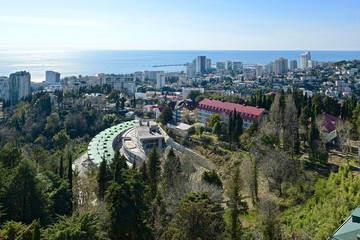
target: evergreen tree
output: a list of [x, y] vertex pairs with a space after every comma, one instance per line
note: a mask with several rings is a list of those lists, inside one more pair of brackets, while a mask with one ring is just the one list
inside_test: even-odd
[[234, 124], [233, 121], [234, 123], [233, 117], [233, 113], [231, 112], [229, 113], [228, 128], [228, 133], [230, 146], [230, 148], [232, 143], [233, 137], [232, 138]]
[[155, 198], [157, 191], [158, 184], [160, 179], [160, 169], [161, 171], [159, 155], [157, 151], [155, 144], [154, 146], [148, 157], [148, 166], [147, 173], [149, 181], [150, 189], [150, 193], [153, 198]]
[[107, 172], [107, 160], [104, 158], [103, 157], [101, 162], [100, 162], [98, 174], [97, 180], [98, 184], [98, 197], [100, 201], [104, 200], [107, 184], [108, 179]]
[[251, 199], [253, 204], [254, 204], [259, 200], [258, 195], [258, 159], [256, 158], [252, 158], [251, 161], [250, 178], [251, 178], [250, 185]]
[[151, 232], [146, 223], [148, 208], [146, 195], [147, 193], [146, 187], [141, 180], [141, 174], [133, 171], [123, 169], [122, 174], [123, 181], [120, 185], [113, 180], [107, 191], [106, 199], [108, 210], [110, 214], [111, 232], [111, 239], [145, 239], [153, 239]]
[[148, 183], [149, 177], [148, 179], [147, 166], [146, 161], [144, 161], [141, 165], [139, 169], [139, 171], [141, 174], [141, 178], [144, 183]]
[[284, 113], [283, 137], [283, 143], [284, 149], [292, 153], [292, 155], [295, 151], [296, 136], [296, 132], [298, 128], [298, 123], [297, 116], [298, 112], [294, 101], [292, 95], [287, 95], [286, 99], [286, 103]]
[[188, 193], [183, 198], [177, 208], [176, 213], [165, 232], [162, 235], [160, 239], [175, 239], [179, 240], [196, 239], [205, 239], [209, 240], [224, 239], [223, 235], [224, 231], [223, 209], [220, 204], [216, 203], [209, 197], [207, 193], [195, 194], [197, 193]]
[[[67, 174], [68, 178], [69, 187], [71, 194], [71, 200], [73, 197], [73, 193], [72, 195], [73, 187], [73, 179], [72, 162], [72, 154], [70, 153], [68, 157], [69, 157], [68, 162], [68, 176]], [[70, 212], [72, 212], [72, 204], [71, 207], [69, 208], [71, 208]]]
[[39, 221], [35, 221], [34, 225], [33, 223], [34, 226], [32, 240], [39, 240], [41, 239], [40, 234], [40, 223]]
[[162, 185], [165, 189], [166, 190], [172, 188], [175, 184], [180, 172], [182, 171], [180, 159], [176, 156], [174, 151], [172, 147], [167, 154], [164, 161], [163, 166], [163, 170]]
[[276, 144], [279, 145], [280, 143], [280, 129], [282, 129], [283, 121], [283, 112], [280, 104], [280, 100], [281, 96], [280, 95], [276, 95], [274, 100], [270, 108], [269, 114], [270, 120], [274, 127], [273, 126], [274, 133], [276, 137]]
[[63, 178], [64, 176], [64, 171], [63, 167], [64, 169], [63, 164], [63, 155], [61, 155], [60, 158], [60, 165], [59, 169], [60, 167], [59, 174], [60, 178]]
[[240, 239], [241, 239], [241, 223], [239, 219], [240, 214], [245, 214], [248, 208], [247, 204], [244, 200], [241, 193], [242, 185], [242, 181], [240, 177], [240, 171], [238, 167], [236, 167], [234, 172], [227, 187], [226, 195], [227, 195], [229, 199], [227, 203], [227, 205], [230, 211], [231, 224], [230, 231], [231, 239], [235, 240]]
[[240, 115], [241, 114], [237, 114], [235, 118], [236, 121], [234, 130], [232, 131], [234, 131], [233, 135], [234, 133], [234, 137], [233, 141], [236, 143], [239, 142], [239, 138], [243, 132], [243, 120]]

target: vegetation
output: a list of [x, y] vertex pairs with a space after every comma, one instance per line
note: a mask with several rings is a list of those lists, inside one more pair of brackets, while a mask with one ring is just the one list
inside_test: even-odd
[[[64, 93], [58, 91], [52, 96], [56, 101], [52, 102], [48, 93], [34, 94], [16, 107], [7, 107], [4, 121], [0, 126], [0, 239], [257, 239], [327, 239], [360, 202], [360, 184], [355, 161], [349, 159], [344, 163], [333, 162], [328, 150], [351, 152], [344, 144], [349, 139], [358, 139], [360, 108], [353, 97], [340, 104], [332, 99], [318, 95], [309, 97], [297, 91], [272, 95], [259, 91], [247, 99], [206, 93], [192, 92], [188, 95], [195, 100], [210, 96], [239, 103], [262, 107], [269, 110], [269, 115], [243, 130], [243, 120], [235, 108], [226, 122], [217, 114], [212, 115], [208, 126], [195, 125], [193, 131], [180, 139], [184, 145], [205, 156], [216, 165], [216, 169], [205, 169], [196, 165], [188, 156], [179, 154], [173, 149], [166, 149], [164, 156], [154, 147], [148, 154], [148, 160], [129, 169], [125, 158], [117, 150], [113, 160], [103, 160], [97, 168], [90, 168], [85, 174], [72, 166], [93, 136], [104, 129], [124, 120], [123, 111], [127, 96], [108, 87], [97, 87]], [[338, 141], [334, 144], [326, 142], [322, 134], [322, 115], [325, 111], [340, 117]], [[93, 106], [83, 93], [98, 91], [108, 94], [107, 100], [117, 104], [113, 110]], [[164, 108], [159, 120], [165, 125], [172, 120], [171, 108]], [[335, 164], [347, 166], [338, 168]]]

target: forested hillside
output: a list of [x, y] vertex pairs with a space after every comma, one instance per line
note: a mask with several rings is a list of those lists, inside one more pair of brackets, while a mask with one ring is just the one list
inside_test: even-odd
[[[358, 169], [358, 163], [344, 143], [349, 139], [358, 139], [360, 108], [354, 96], [341, 103], [319, 95], [309, 97], [301, 92], [269, 94], [259, 91], [250, 99], [230, 98], [225, 100], [266, 108], [268, 112], [260, 122], [256, 122], [247, 129], [242, 130], [242, 120], [235, 110], [226, 122], [214, 113], [207, 127], [195, 124], [184, 138], [169, 129], [162, 127], [179, 143], [205, 156], [216, 165], [216, 169], [208, 170], [193, 163], [187, 156], [168, 148], [164, 154], [152, 149], [147, 161], [140, 166], [128, 167], [125, 157], [118, 153], [109, 161], [104, 159], [98, 167], [91, 167], [82, 175], [72, 164], [85, 151], [91, 138], [104, 129], [126, 120], [123, 110], [126, 97], [106, 86], [71, 92], [41, 93], [33, 95], [15, 107], [5, 107], [5, 120], [0, 124], [0, 239], [322, 239], [327, 239], [355, 207], [360, 204]], [[322, 136], [322, 116], [324, 112], [340, 117], [337, 126], [339, 130], [338, 140], [333, 143], [327, 143]], [[105, 108], [105, 103], [93, 103], [84, 94], [98, 91], [109, 96], [105, 100], [116, 104], [115, 108]], [[333, 163], [333, 155], [330, 150], [350, 154]], [[222, 98], [218, 95], [207, 93], [196, 97]]]

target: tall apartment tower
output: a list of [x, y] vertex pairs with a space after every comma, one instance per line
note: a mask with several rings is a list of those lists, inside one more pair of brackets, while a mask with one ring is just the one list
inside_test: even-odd
[[10, 100], [9, 99], [9, 91], [10, 93], [9, 86], [9, 78], [4, 76], [0, 76], [0, 98], [6, 101]]
[[308, 65], [308, 61], [311, 60], [311, 55], [309, 50], [308, 52], [307, 52], [300, 54], [300, 69], [305, 69], [309, 67]]
[[194, 59], [193, 64], [195, 68], [195, 73], [197, 74], [201, 74], [206, 72], [206, 57], [204, 56], [199, 56]]
[[58, 84], [60, 81], [60, 73], [52, 71], [46, 71], [46, 83], [49, 84]]
[[208, 72], [209, 69], [211, 69], [211, 59], [206, 58], [206, 63], [205, 68]]
[[295, 71], [293, 70], [297, 69], [297, 61], [295, 60], [291, 60], [290, 63], [290, 71]]
[[157, 76], [157, 80], [156, 78], [157, 82], [157, 88], [163, 88], [165, 85], [165, 73], [158, 73]]
[[284, 58], [281, 57], [281, 58], [275, 60], [275, 74], [281, 75], [282, 74], [286, 74], [288, 71], [288, 59]]
[[31, 77], [29, 72], [23, 71], [19, 72], [17, 72], [10, 75], [9, 80], [9, 86], [10, 92], [9, 96], [10, 100], [10, 104], [13, 106], [19, 103], [20, 100], [30, 94], [30, 81]]

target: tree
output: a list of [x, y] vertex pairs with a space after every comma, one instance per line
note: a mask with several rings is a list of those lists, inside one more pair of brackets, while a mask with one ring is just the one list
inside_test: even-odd
[[192, 90], [191, 90], [188, 95], [187, 98], [193, 100], [191, 101], [196, 101], [198, 97], [200, 97], [202, 95], [200, 91], [194, 90], [196, 91]]
[[[69, 188], [71, 195], [71, 200], [73, 196], [72, 197], [73, 185], [73, 179], [72, 162], [72, 154], [70, 153], [68, 157], [68, 172], [67, 176], [68, 178]], [[71, 210], [69, 211], [72, 212], [72, 204], [70, 207]]]
[[241, 179], [240, 176], [240, 172], [238, 167], [236, 167], [234, 172], [229, 181], [229, 183], [226, 190], [226, 194], [229, 199], [227, 203], [227, 205], [230, 211], [230, 220], [231, 224], [230, 231], [231, 239], [235, 240], [240, 239], [241, 239], [241, 222], [239, 219], [240, 214], [245, 214], [248, 209], [247, 203], [244, 200], [241, 193], [242, 188], [243, 184]]
[[120, 107], [122, 111], [123, 109], [124, 111], [126, 99], [125, 97], [121, 97], [120, 101], [121, 101]]
[[235, 126], [233, 130], [234, 131], [233, 136], [234, 134], [233, 139], [233, 140], [236, 144], [237, 143], [239, 142], [239, 138], [243, 132], [243, 120], [240, 115], [241, 114], [236, 114], [235, 117]]
[[108, 240], [107, 234], [99, 218], [97, 214], [87, 212], [83, 213], [76, 212], [70, 217], [60, 216], [58, 222], [50, 226], [43, 231], [43, 239], [56, 240], [70, 239], [103, 240]]
[[222, 122], [216, 122], [213, 127], [212, 131], [213, 133], [218, 135], [222, 133]]
[[53, 136], [52, 139], [53, 144], [56, 149], [60, 150], [64, 149], [67, 143], [69, 142], [70, 138], [68, 134], [67, 134], [65, 130], [61, 130], [61, 131]]
[[40, 238], [40, 222], [38, 221], [36, 221], [33, 223], [34, 227], [32, 238], [32, 240], [40, 240], [41, 236]]
[[97, 179], [98, 185], [98, 197], [100, 201], [104, 200], [105, 194], [107, 188], [108, 174], [107, 160], [104, 158], [103, 157], [101, 162], [100, 162], [98, 175]]
[[147, 167], [148, 167], [147, 171], [147, 175], [149, 180], [150, 189], [150, 193], [153, 199], [154, 198], [155, 198], [157, 191], [158, 185], [160, 178], [161, 169], [160, 164], [160, 158], [156, 148], [156, 146], [154, 146], [148, 157], [148, 162]]
[[224, 229], [223, 210], [220, 204], [213, 202], [206, 193], [197, 194], [195, 193], [188, 193], [183, 198], [178, 206], [174, 217], [171, 221], [166, 231], [162, 235], [160, 239], [172, 239], [176, 240], [197, 239], [205, 239], [212, 240], [224, 238]]
[[321, 143], [320, 138], [320, 133], [317, 126], [317, 122], [314, 117], [312, 119], [311, 128], [310, 128], [308, 140], [309, 150], [309, 160], [313, 163], [320, 162], [318, 163], [323, 163], [327, 162], [328, 156], [325, 146]]
[[148, 209], [146, 194], [147, 196], [147, 189], [141, 179], [141, 174], [135, 172], [130, 169], [123, 169], [122, 173], [124, 181], [120, 184], [114, 181], [112, 181], [107, 191], [106, 197], [108, 212], [109, 210], [111, 228], [110, 235], [111, 239], [152, 239], [152, 234], [147, 225], [146, 219], [148, 219], [147, 213]]
[[298, 125], [297, 114], [298, 112], [294, 101], [292, 95], [287, 95], [285, 102], [284, 118], [283, 131], [283, 145], [285, 150], [290, 152], [293, 154], [295, 153], [295, 149]]
[[15, 168], [19, 163], [22, 158], [22, 154], [20, 149], [18, 148], [3, 148], [1, 149], [0, 150], [0, 161], [4, 167], [9, 168]]
[[166, 155], [166, 156], [163, 163], [163, 178], [162, 176], [163, 182], [163, 186], [166, 190], [172, 188], [175, 184], [179, 175], [179, 174], [182, 170], [181, 163], [179, 157], [176, 156], [174, 151], [172, 147], [170, 149]]
[[60, 158], [59, 174], [60, 178], [63, 178], [64, 177], [64, 173], [63, 160], [63, 155], [61, 155]]
[[27, 225], [23, 223], [14, 221], [8, 221], [3, 224], [1, 229], [0, 230], [0, 239], [9, 240], [29, 240], [33, 239], [33, 235], [36, 221], [35, 219], [31, 224]]
[[222, 188], [223, 185], [221, 180], [219, 176], [218, 175], [215, 170], [209, 170], [211, 171], [207, 171], [203, 172], [201, 179], [209, 184], [212, 184], [217, 186], [221, 188]]
[[209, 119], [208, 123], [206, 124], [210, 127], [213, 127], [215, 124], [220, 122], [220, 115], [218, 114], [214, 114], [210, 116]]
[[5, 194], [6, 198], [3, 206], [7, 209], [6, 214], [7, 212], [6, 218], [11, 220], [20, 221], [24, 223], [30, 223], [36, 219], [40, 219], [44, 224], [47, 220], [47, 217], [45, 205], [45, 198], [43, 193], [39, 187], [39, 183], [36, 177], [36, 171], [35, 167], [28, 161], [22, 160], [16, 168], [15, 168], [10, 180], [8, 187]]
[[283, 112], [280, 104], [280, 100], [281, 96], [280, 95], [276, 95], [274, 100], [270, 108], [269, 114], [270, 120], [273, 125], [274, 132], [276, 136], [276, 138], [277, 146], [280, 142], [280, 129], [282, 129], [283, 117]]
[[261, 231], [262, 237], [261, 239], [266, 240], [281, 240], [280, 225], [278, 218], [278, 207], [274, 202], [274, 201], [269, 198], [263, 198], [265, 199], [261, 199], [260, 204], [259, 211]]
[[167, 107], [164, 107], [164, 108], [159, 117], [159, 119], [162, 125], [166, 126], [166, 124], [173, 120], [173, 116], [171, 108]]

